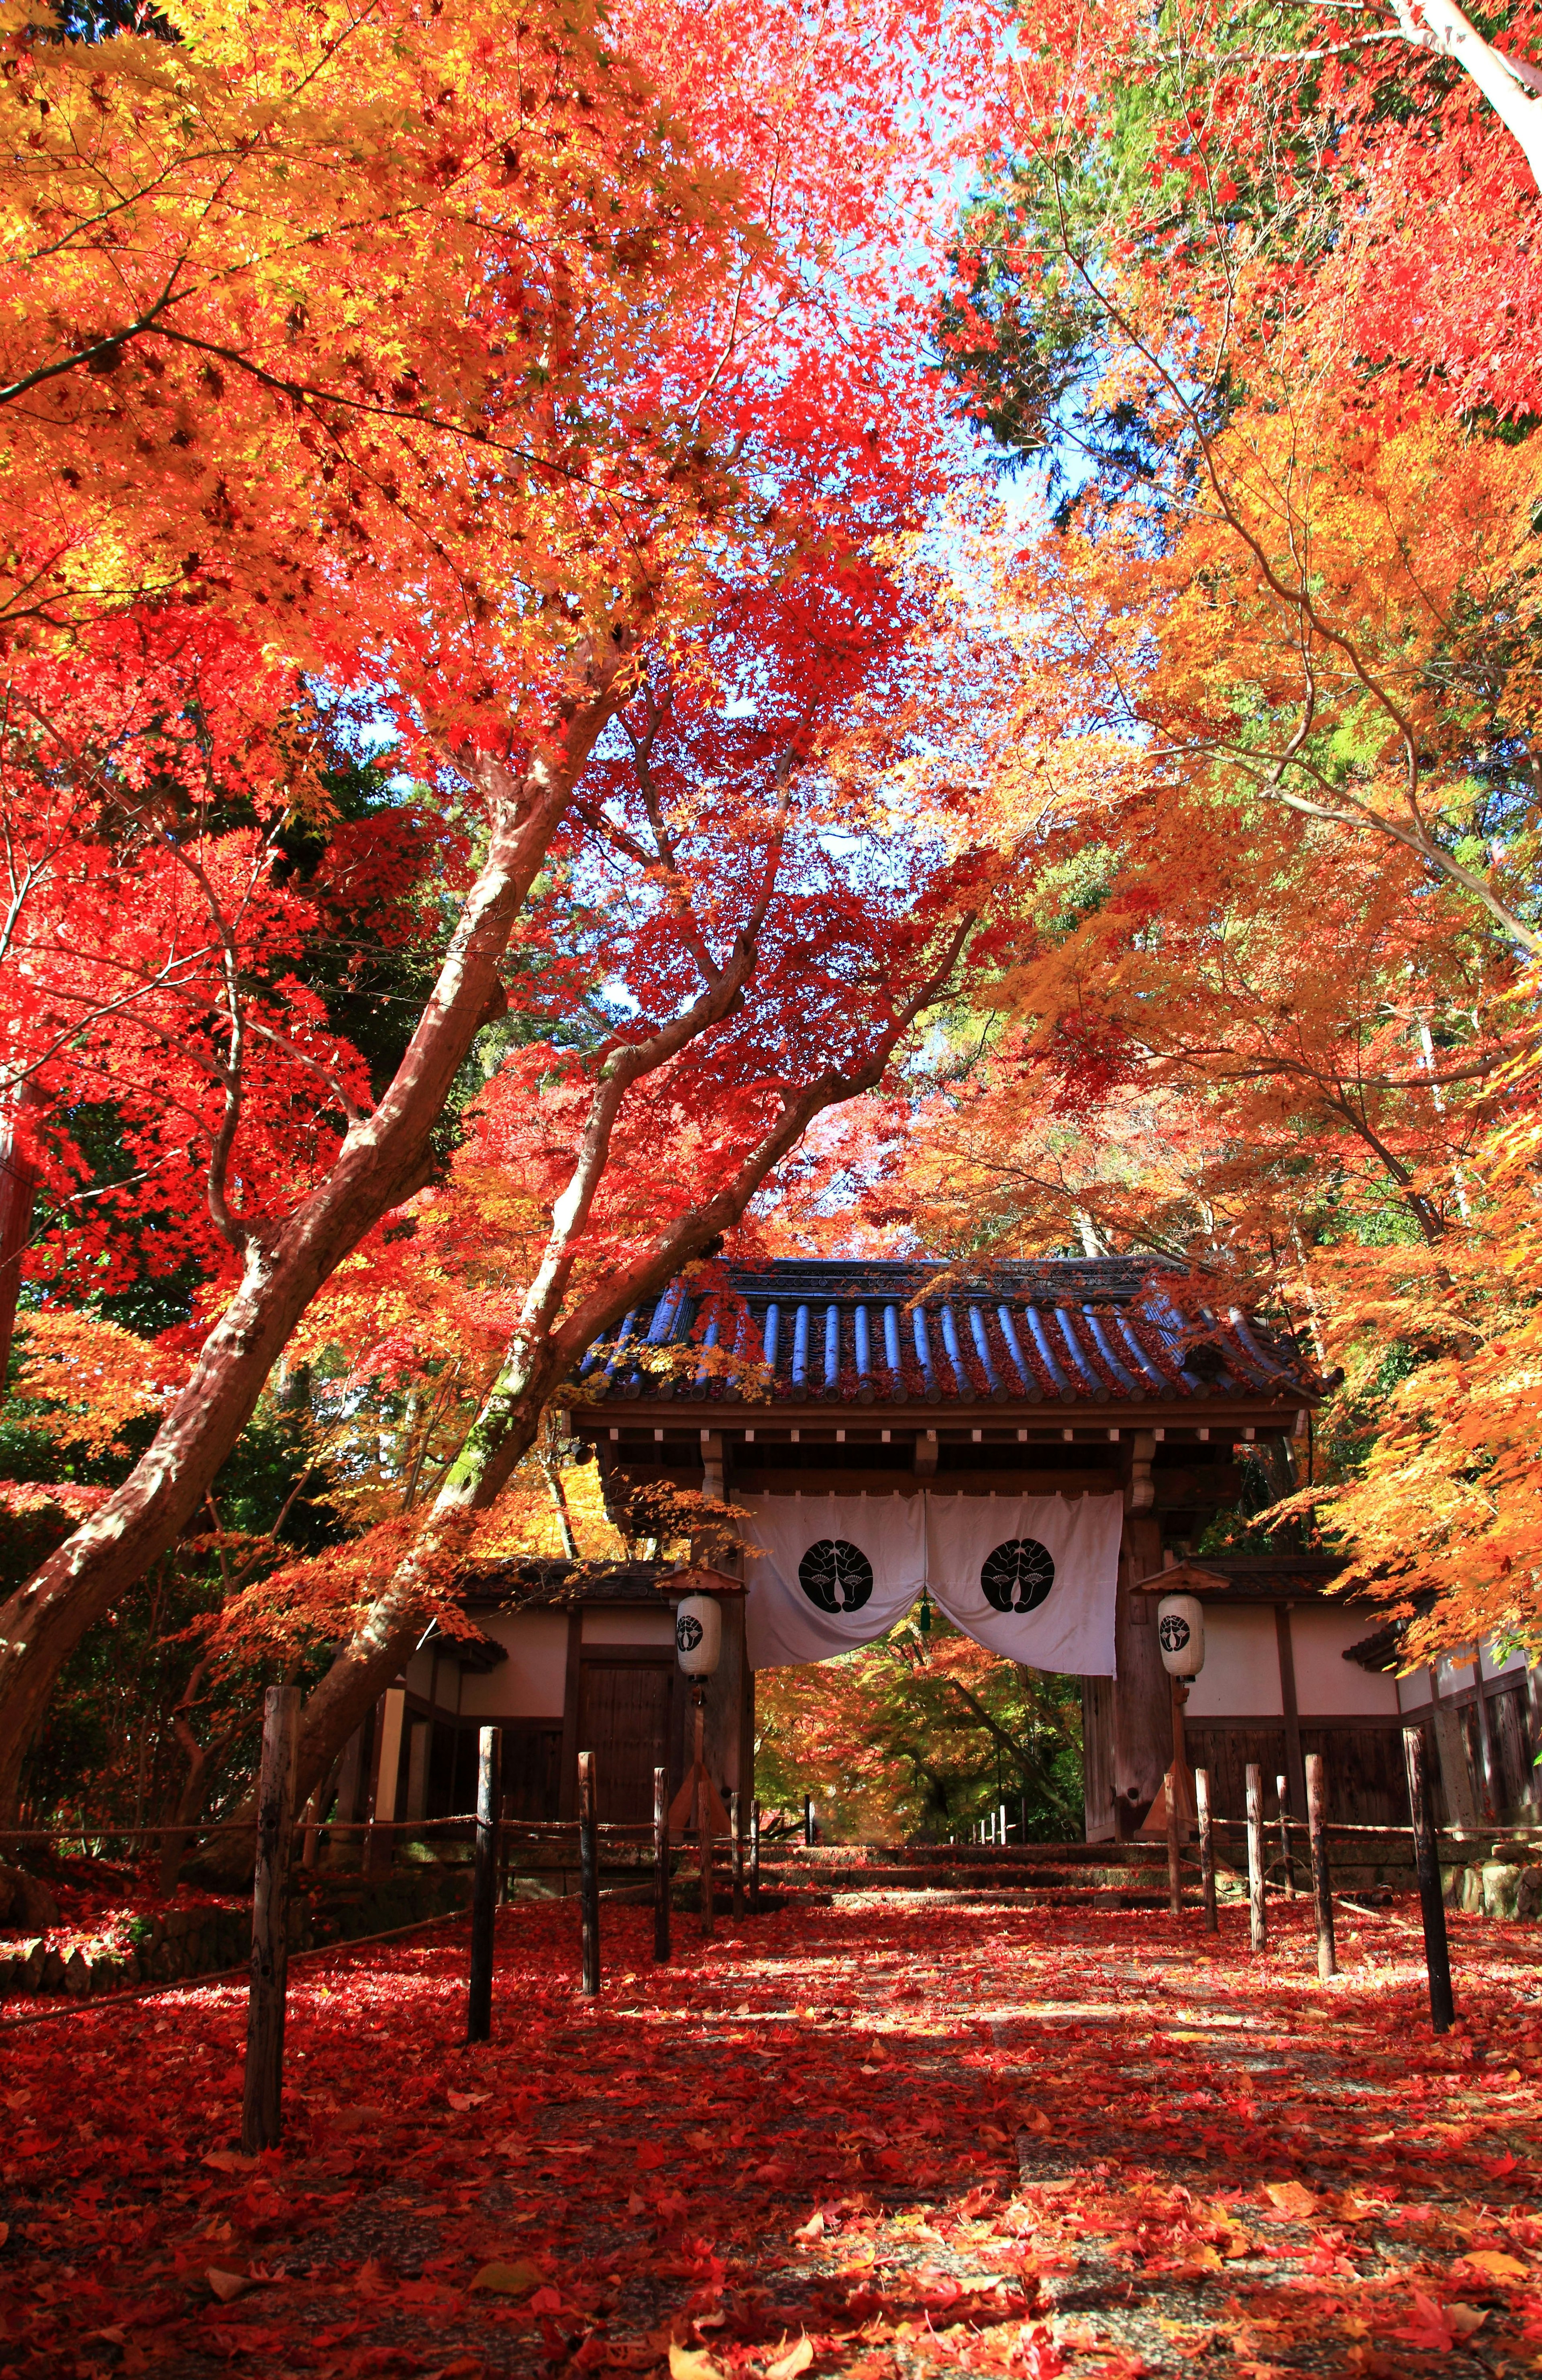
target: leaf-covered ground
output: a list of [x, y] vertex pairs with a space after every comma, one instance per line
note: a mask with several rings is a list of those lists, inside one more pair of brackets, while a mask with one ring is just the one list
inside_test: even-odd
[[890, 2380], [962, 2369], [1013, 2374], [1504, 2374], [1542, 2363], [1542, 2257], [1536, 2085], [1542, 2044], [1542, 1986], [1527, 1930], [1459, 1924], [1455, 1949], [1463, 2031], [1438, 2044], [1429, 2034], [1408, 1909], [1358, 1920], [1337, 1985], [1311, 1980], [1304, 1909], [1274, 1910], [1271, 1952], [1252, 1960], [1234, 1912], [1217, 1946], [1192, 1917], [980, 1907], [872, 1896], [723, 1925], [710, 1947], [682, 1922], [673, 1968], [652, 1967], [646, 1912], [606, 1910], [606, 1987], [597, 2004], [578, 1997], [575, 1909], [516, 1907], [500, 1915], [494, 2043], [464, 2046], [464, 1924], [293, 1969], [285, 2149], [253, 2164], [236, 2155], [245, 2004], [229, 1984], [7, 2029], [0, 2095], [0, 2369], [19, 2374], [837, 2374]]

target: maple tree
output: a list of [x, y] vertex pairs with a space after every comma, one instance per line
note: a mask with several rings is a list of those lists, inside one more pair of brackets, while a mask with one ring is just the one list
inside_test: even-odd
[[[876, 544], [919, 526], [949, 461], [935, 395], [909, 327], [921, 301], [914, 270], [897, 290], [888, 261], [902, 245], [918, 264], [936, 212], [934, 170], [951, 134], [934, 107], [923, 123], [911, 103], [926, 90], [899, 18], [878, 8], [832, 22], [815, 50], [770, 11], [758, 47], [738, 16], [636, 11], [626, 27], [629, 55], [607, 46], [584, 21], [530, 25], [520, 43], [487, 40], [473, 9], [355, 37], [359, 29], [275, 15], [274, 37], [293, 33], [308, 107], [335, 91], [367, 119], [353, 131], [322, 115], [296, 116], [293, 137], [320, 143], [275, 215], [281, 249], [302, 208], [326, 223], [312, 308], [303, 289], [280, 316], [258, 258], [199, 282], [199, 305], [244, 309], [230, 453], [209, 460], [228, 475], [243, 456], [247, 514], [219, 530], [232, 558], [232, 606], [264, 565], [271, 527], [317, 565], [276, 648], [284, 667], [324, 664], [349, 684], [383, 682], [404, 756], [459, 785], [476, 821], [476, 863], [439, 964], [438, 978], [392, 1080], [368, 1099], [344, 1049], [301, 1050], [300, 1063], [327, 1070], [314, 1170], [298, 1200], [255, 1160], [235, 1205], [224, 1195], [243, 1120], [254, 1128], [261, 1029], [300, 1039], [249, 1001], [233, 945], [230, 899], [215, 904], [209, 1033], [223, 1110], [201, 1138], [211, 1219], [231, 1247], [187, 1382], [169, 1402], [155, 1445], [6, 1611], [0, 1704], [12, 1794], [15, 1763], [60, 1659], [197, 1509], [252, 1409], [265, 1377], [319, 1283], [421, 1174], [428, 1136], [475, 1035], [507, 999], [499, 969], [521, 908], [625, 705], [690, 639], [696, 679], [731, 703], [755, 661], [734, 607], [787, 584], [811, 637], [861, 589]], [[161, 481], [136, 463], [120, 471], [121, 443], [148, 434], [159, 341], [187, 344], [181, 298], [151, 320], [146, 298], [111, 353], [139, 413], [92, 395], [81, 344], [49, 377], [44, 426], [26, 437], [76, 441], [92, 462], [76, 547], [85, 556], [110, 513], [123, 552], [153, 555], [186, 518], [182, 462]], [[85, 97], [72, 50], [60, 106], [75, 127], [105, 98], [187, 72], [210, 81], [209, 108], [274, 105], [291, 54], [280, 37], [259, 60], [253, 30], [189, 20], [175, 50], [108, 43]], [[252, 473], [272, 469], [266, 409], [294, 416], [304, 519], [263, 511]], [[379, 160], [389, 204], [362, 223], [337, 212], [331, 164]], [[173, 248], [214, 205], [194, 165], [187, 220], [168, 198], [165, 237]], [[411, 93], [426, 103], [433, 140], [392, 145], [397, 113]], [[264, 339], [305, 350], [306, 380], [270, 369]], [[232, 698], [248, 724], [270, 709], [256, 679]], [[421, 341], [439, 378], [401, 395]], [[976, 40], [960, 11], [942, 52]], [[70, 619], [78, 636], [119, 625]]]
[[1042, 1674], [994, 1657], [932, 1613], [924, 1635], [914, 1618], [880, 1642], [830, 1661], [763, 1672], [756, 1680], [755, 1789], [764, 1804], [798, 1812], [805, 1791], [814, 1794], [826, 1839], [883, 1841], [897, 1835], [970, 1840], [977, 1820], [1006, 1805], [1013, 1838], [1073, 1839], [1083, 1822], [1078, 1682]]

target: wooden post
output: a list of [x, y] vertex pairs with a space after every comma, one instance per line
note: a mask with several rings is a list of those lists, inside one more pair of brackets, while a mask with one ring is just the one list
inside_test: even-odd
[[759, 1914], [761, 1907], [761, 1805], [757, 1798], [752, 1802], [751, 1823], [750, 1901], [752, 1913]]
[[745, 1906], [743, 1843], [741, 1827], [741, 1797], [736, 1791], [729, 1796], [729, 1824], [732, 1885], [732, 1916], [736, 1923], [743, 1918]]
[[1421, 1901], [1432, 2027], [1437, 2034], [1447, 2033], [1455, 2020], [1450, 1965], [1448, 1937], [1436, 1838], [1428, 1805], [1425, 1740], [1422, 1728], [1404, 1728], [1403, 1742]]
[[669, 1963], [671, 1954], [670, 1927], [670, 1858], [669, 1815], [668, 1770], [658, 1766], [654, 1771], [655, 1793], [654, 1822], [655, 1837], [654, 1921], [654, 1956], [656, 1963]]
[[813, 1796], [805, 1792], [804, 1801], [804, 1846], [813, 1846], [815, 1840], [813, 1805]]
[[582, 1972], [581, 1990], [585, 1997], [597, 1995], [600, 1988], [600, 1961], [595, 1755], [590, 1751], [578, 1754], [578, 1785], [581, 1881]]
[[1276, 1781], [1279, 1828], [1283, 1859], [1284, 1889], [1286, 1900], [1295, 1900], [1295, 1892], [1289, 1831], [1289, 1784], [1285, 1775], [1277, 1775]]
[[1202, 1767], [1194, 1771], [1196, 1794], [1202, 1909], [1205, 1931], [1214, 1933], [1219, 1931], [1213, 1841], [1208, 1770]]
[[286, 1984], [288, 1879], [294, 1824], [299, 1689], [274, 1685], [266, 1690], [259, 1778], [247, 2043], [244, 2086], [242, 2148], [247, 2156], [278, 2145], [282, 2131], [283, 2060]]
[[1326, 1835], [1326, 1794], [1322, 1755], [1311, 1753], [1305, 1761], [1312, 1888], [1316, 1916], [1319, 1979], [1327, 1982], [1337, 1973], [1331, 1876]]
[[1181, 1915], [1183, 1909], [1180, 1864], [1180, 1831], [1177, 1788], [1177, 1766], [1175, 1760], [1164, 1781], [1165, 1823], [1170, 1912], [1175, 1917]]
[[1249, 1763], [1246, 1768], [1247, 1821], [1249, 1878], [1250, 1945], [1255, 1953], [1264, 1949], [1266, 1937], [1262, 1792], [1260, 1766]]
[[469, 2043], [489, 2040], [494, 1958], [494, 1931], [498, 1878], [498, 1815], [500, 1782], [500, 1730], [487, 1725], [479, 1730], [477, 1797], [475, 1840], [470, 1965], [465, 2037]]

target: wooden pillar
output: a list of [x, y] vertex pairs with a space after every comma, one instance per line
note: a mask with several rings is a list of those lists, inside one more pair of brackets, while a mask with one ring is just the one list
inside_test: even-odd
[[718, 1667], [706, 1681], [704, 1711], [704, 1757], [712, 1781], [725, 1800], [735, 1791], [747, 1798], [753, 1787], [753, 1692], [745, 1636], [744, 1597], [726, 1593], [718, 1598], [722, 1622]]
[[582, 1680], [583, 1610], [575, 1605], [569, 1612], [564, 1693], [563, 1729], [559, 1768], [559, 1819], [570, 1823], [577, 1815], [577, 1764]]
[[[337, 1800], [335, 1817], [338, 1827], [347, 1828], [357, 1822], [366, 1808], [368, 1777], [368, 1738], [373, 1727], [373, 1710], [369, 1711], [347, 1741], [343, 1753], [336, 1791]], [[357, 1856], [356, 1838], [344, 1836], [345, 1855], [351, 1860]]]
[[1275, 1607], [1276, 1638], [1286, 1753], [1286, 1775], [1293, 1806], [1304, 1809], [1306, 1798], [1305, 1773], [1300, 1730], [1291, 1623], [1291, 1605], [1280, 1604]]
[[247, 2057], [244, 2083], [242, 2150], [248, 2156], [278, 2145], [282, 2131], [282, 2083], [286, 1989], [288, 1885], [295, 1811], [295, 1789], [300, 1697], [297, 1687], [272, 1686], [266, 1690], [259, 1779]]
[[1155, 1513], [1126, 1511], [1116, 1597], [1115, 1634], [1116, 1677], [1114, 1683], [1114, 1774], [1115, 1823], [1120, 1840], [1137, 1836], [1161, 1789], [1173, 1756], [1170, 1683], [1160, 1654], [1152, 1597], [1133, 1592], [1138, 1583], [1161, 1569], [1160, 1523]]
[[1494, 1744], [1488, 1701], [1483, 1671], [1482, 1640], [1474, 1640], [1474, 1691], [1479, 1750], [1480, 1780], [1485, 1818], [1498, 1821], [1506, 1807], [1507, 1798], [1502, 1790], [1502, 1779]]
[[427, 1794], [431, 1720], [417, 1716], [411, 1720], [408, 1732], [407, 1783], [404, 1815], [410, 1821], [422, 1821], [427, 1815]]
[[1108, 1840], [1116, 1831], [1114, 1737], [1115, 1683], [1110, 1677], [1084, 1676], [1080, 1679], [1084, 1782], [1084, 1833], [1089, 1842]]
[[1542, 1749], [1542, 1666], [1529, 1661], [1523, 1674], [1521, 1707], [1524, 1717], [1522, 1731], [1525, 1782], [1523, 1799], [1535, 1814], [1542, 1802], [1542, 1772], [1536, 1765]]
[[1428, 1671], [1430, 1682], [1432, 1723], [1448, 1826], [1476, 1829], [1480, 1819], [1459, 1710], [1440, 1694], [1438, 1662], [1432, 1662]]
[[378, 1760], [372, 1803], [368, 1864], [372, 1868], [391, 1866], [394, 1862], [397, 1838], [392, 1828], [396, 1816], [405, 1699], [404, 1689], [392, 1686], [380, 1697]]

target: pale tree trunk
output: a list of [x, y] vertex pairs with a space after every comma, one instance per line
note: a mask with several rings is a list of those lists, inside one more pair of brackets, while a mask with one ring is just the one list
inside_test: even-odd
[[1452, 57], [1475, 82], [1520, 145], [1538, 188], [1542, 189], [1542, 71], [1527, 60], [1511, 55], [1486, 40], [1453, 0], [1391, 0], [1402, 33], [1411, 42]]
[[125, 1482], [0, 1610], [0, 1815], [15, 1810], [22, 1759], [65, 1660], [84, 1634], [174, 1542], [200, 1507], [255, 1408], [263, 1386], [300, 1317], [333, 1269], [419, 1178], [430, 1133], [476, 1032], [502, 1002], [498, 968], [516, 919], [596, 737], [618, 704], [608, 681], [573, 718], [560, 762], [537, 759], [518, 775], [484, 755], [467, 764], [485, 798], [490, 832], [488, 852], [407, 1051], [376, 1111], [351, 1125], [331, 1173], [287, 1219], [247, 1230], [240, 1284], [203, 1346], [187, 1386], [172, 1401], [153, 1442]]

